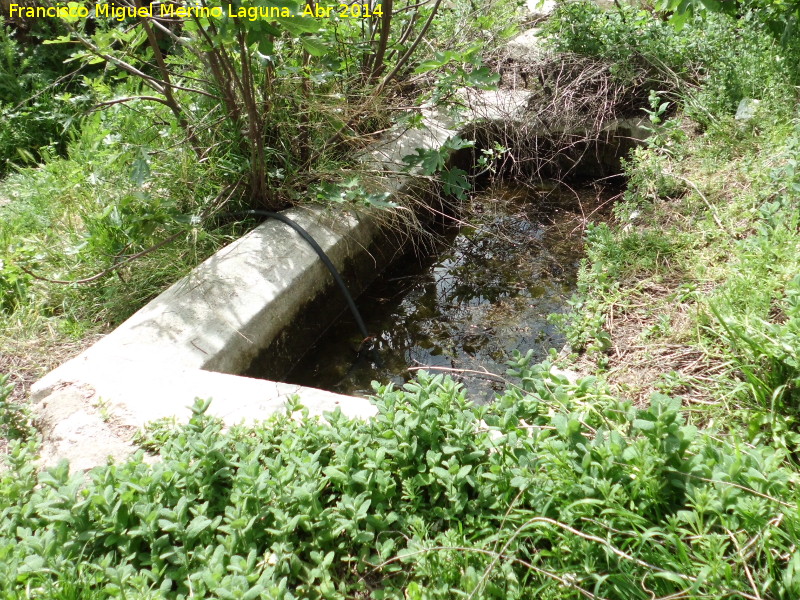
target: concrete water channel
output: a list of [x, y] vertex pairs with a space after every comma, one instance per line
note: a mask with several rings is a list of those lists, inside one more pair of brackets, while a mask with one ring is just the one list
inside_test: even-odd
[[[565, 341], [547, 315], [564, 312], [575, 287], [587, 216], [594, 221], [601, 219], [611, 192], [609, 186], [573, 187], [544, 181], [537, 186], [501, 181], [474, 195], [462, 206], [460, 215], [445, 219], [431, 232], [410, 246], [405, 256], [392, 263], [358, 298], [357, 304], [370, 336], [365, 341], [352, 314], [346, 309], [338, 320], [286, 370], [272, 358], [274, 353], [268, 351], [256, 358], [246, 374], [352, 395], [365, 396], [373, 392], [371, 382], [403, 384], [421, 367], [448, 373], [464, 383], [473, 401], [486, 402], [503, 388], [502, 376], [513, 352], [533, 350], [536, 360], [544, 359], [550, 348], [560, 348]], [[342, 304], [332, 297], [330, 304]]]
[[[264, 350], [295, 340], [302, 349], [322, 333], [338, 311], [323, 312], [333, 291], [333, 281], [314, 251], [290, 227], [269, 219], [235, 242], [223, 248], [86, 351], [51, 372], [33, 386], [31, 397], [36, 422], [43, 436], [42, 462], [45, 466], [66, 457], [77, 471], [126, 457], [136, 449], [131, 440], [135, 432], [146, 423], [161, 418], [188, 419], [195, 398], [213, 398], [209, 412], [231, 424], [262, 419], [283, 408], [288, 398], [295, 396], [315, 415], [338, 408], [351, 417], [369, 418], [375, 409], [367, 399], [292, 383], [241, 376]], [[390, 196], [403, 193], [414, 180], [414, 173], [396, 175], [403, 158], [419, 149], [440, 149], [450, 136], [512, 129], [531, 112], [529, 92], [523, 89], [488, 92], [464, 91], [471, 112], [459, 128], [435, 110], [424, 109], [422, 127], [393, 133], [369, 149], [361, 158], [368, 171], [385, 174], [375, 184]], [[349, 210], [299, 206], [283, 213], [306, 229], [350, 281], [354, 294], [360, 294], [400, 253], [395, 229], [387, 228], [385, 216]], [[534, 283], [519, 281], [509, 285], [534, 286], [522, 294], [498, 293], [497, 302], [467, 301], [475, 320], [465, 320], [460, 342], [461, 354], [448, 360], [479, 359], [480, 352], [491, 347], [491, 335], [468, 339], [471, 326], [481, 327], [481, 319], [509, 303], [536, 304], [536, 326], [525, 316], [521, 327], [531, 329], [531, 337], [519, 336], [520, 344], [557, 342], [540, 318], [562, 305], [574, 270], [575, 255], [551, 262], [557, 243], [532, 260], [539, 283], [550, 262], [563, 272], [557, 276], [548, 275], [552, 290], [539, 294]], [[603, 131], [603, 157], [617, 158], [648, 133], [635, 122], [620, 121], [609, 124]], [[542, 241], [558, 233], [543, 220], [527, 215], [509, 237]], [[453, 255], [443, 261], [441, 249], [428, 263], [456, 266], [461, 258]], [[431, 348], [417, 357], [420, 362], [447, 354]], [[272, 357], [287, 372], [286, 357], [293, 353], [280, 351]], [[318, 331], [298, 335], [296, 327], [313, 322]], [[329, 387], [350, 392], [363, 389], [366, 376], [349, 388]], [[463, 258], [467, 255], [457, 232], [454, 246]], [[526, 47], [535, 36], [525, 33], [521, 45]], [[406, 365], [388, 378], [403, 378]], [[434, 277], [433, 289], [446, 287]], [[393, 299], [400, 307], [407, 300]]]

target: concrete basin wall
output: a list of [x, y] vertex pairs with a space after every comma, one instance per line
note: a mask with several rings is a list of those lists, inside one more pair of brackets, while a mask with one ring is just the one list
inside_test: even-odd
[[[46, 466], [66, 457], [75, 469], [88, 469], [112, 459], [123, 459], [136, 449], [131, 442], [132, 434], [149, 421], [167, 417], [186, 420], [195, 398], [213, 398], [209, 412], [232, 424], [263, 419], [282, 409], [289, 396], [296, 396], [315, 415], [339, 408], [350, 417], [367, 418], [374, 414], [374, 407], [368, 400], [285, 383], [240, 377], [260, 350], [274, 342], [297, 319], [301, 308], [330, 291], [334, 281], [315, 253], [289, 226], [271, 219], [213, 255], [81, 355], [56, 368], [32, 387], [32, 400], [37, 421], [44, 438], [42, 461]], [[380, 186], [390, 194], [399, 194], [413, 179], [412, 174], [398, 174], [404, 157], [419, 148], [440, 148], [451, 135], [475, 130], [474, 123], [502, 123], [505, 128], [524, 118], [530, 93], [523, 91], [466, 93], [472, 111], [471, 124], [456, 130], [451, 122], [432, 111], [423, 111], [424, 125], [420, 129], [397, 131], [369, 149], [360, 159], [374, 173], [393, 172], [380, 178]], [[397, 242], [374, 214], [308, 207], [292, 209], [284, 213], [305, 228], [317, 241], [339, 270], [366, 261], [374, 262], [374, 276], [386, 265]], [[634, 123], [618, 123], [619, 133], [609, 132], [611, 138], [643, 138], [647, 132]], [[364, 287], [369, 281], [362, 278], [356, 287]]]
[[[290, 395], [299, 395], [304, 405], [316, 414], [339, 408], [352, 417], [368, 417], [374, 409], [366, 399], [342, 396], [320, 390], [232, 375], [245, 370], [258, 351], [276, 337], [296, 318], [304, 300], [328, 291], [333, 278], [307, 243], [285, 224], [270, 220], [223, 248], [79, 356], [55, 369], [33, 386], [32, 397], [38, 425], [44, 436], [43, 463], [48, 464], [67, 457], [76, 469], [86, 469], [106, 462], [107, 457], [122, 458], [134, 450], [129, 438], [146, 422], [165, 417], [188, 418], [195, 397], [214, 398], [209, 412], [223, 418], [228, 424], [264, 418], [281, 409]], [[310, 232], [338, 268], [343, 268], [350, 258], [366, 251], [380, 231], [375, 220], [367, 215], [298, 208], [285, 213]]]
[[[241, 238], [224, 247], [80, 355], [55, 369], [33, 385], [31, 397], [38, 426], [44, 437], [42, 461], [46, 466], [66, 457], [75, 469], [88, 469], [112, 459], [122, 459], [136, 450], [130, 441], [135, 431], [152, 420], [171, 417], [186, 421], [195, 398], [213, 398], [209, 413], [223, 418], [227, 424], [264, 419], [282, 408], [290, 396], [297, 396], [313, 415], [339, 408], [348, 416], [366, 418], [374, 414], [374, 406], [364, 398], [344, 396], [316, 389], [234, 375], [245, 371], [259, 351], [274, 342], [297, 318], [300, 310], [316, 298], [332, 292], [333, 279], [312, 248], [293, 229], [276, 220], [268, 220]], [[341, 272], [355, 264], [371, 263], [373, 278], [386, 266], [397, 243], [395, 234], [390, 235], [380, 226], [388, 220], [366, 212], [331, 210], [319, 207], [301, 207], [283, 213], [307, 230]], [[429, 114], [423, 128], [401, 133], [377, 144], [361, 158], [372, 169], [397, 170], [403, 156], [419, 148], [438, 148], [455, 132]], [[413, 179], [412, 175], [391, 175], [380, 182], [389, 193], [398, 194]], [[364, 287], [370, 280], [362, 277], [355, 288]]]

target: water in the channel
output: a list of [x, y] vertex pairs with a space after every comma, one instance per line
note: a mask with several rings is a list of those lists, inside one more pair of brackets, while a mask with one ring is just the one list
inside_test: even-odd
[[561, 348], [565, 342], [547, 315], [564, 312], [574, 288], [583, 246], [583, 225], [597, 216], [593, 213], [607, 201], [607, 194], [594, 188], [575, 190], [562, 185], [533, 189], [505, 184], [475, 195], [464, 212], [469, 223], [452, 228], [421, 256], [411, 256], [395, 264], [356, 300], [370, 334], [374, 337], [374, 351], [367, 351], [350, 313], [344, 314], [292, 370], [285, 381], [347, 394], [364, 395], [372, 393], [371, 381], [405, 383], [419, 367], [432, 367], [455, 376], [465, 383], [474, 402], [488, 401], [496, 390], [504, 389], [502, 381], [468, 371], [486, 371], [504, 376], [512, 351], [533, 349], [539, 358], [544, 358], [550, 348]]

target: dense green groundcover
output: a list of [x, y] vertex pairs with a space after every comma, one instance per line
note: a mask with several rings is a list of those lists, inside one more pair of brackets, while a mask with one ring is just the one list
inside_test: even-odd
[[188, 426], [151, 428], [146, 446], [161, 448], [163, 460], [147, 465], [142, 452], [126, 463], [94, 469], [88, 476], [70, 473], [67, 464], [38, 474], [31, 460], [37, 449], [34, 440], [16, 442], [0, 487], [0, 576], [4, 598], [456, 598], [653, 598], [670, 597], [795, 598], [800, 594], [800, 551], [796, 546], [799, 523], [795, 474], [784, 468], [782, 452], [683, 424], [677, 401], [657, 394], [645, 410], [614, 399], [591, 377], [572, 384], [546, 363], [531, 366], [529, 357], [519, 357], [509, 372], [515, 381], [493, 406], [473, 406], [450, 378], [422, 373], [402, 390], [379, 388], [376, 397], [378, 416], [367, 422], [332, 413], [325, 421], [309, 417], [298, 405], [258, 426], [224, 429], [222, 423], [204, 413], [209, 403], [198, 401]]

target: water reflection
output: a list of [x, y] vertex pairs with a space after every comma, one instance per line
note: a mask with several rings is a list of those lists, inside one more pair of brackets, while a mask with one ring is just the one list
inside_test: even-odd
[[[401, 384], [412, 376], [408, 368], [424, 366], [480, 370], [503, 374], [512, 351], [533, 349], [543, 358], [549, 348], [563, 346], [563, 340], [546, 316], [563, 311], [574, 288], [582, 247], [581, 230], [576, 225], [576, 216], [597, 200], [597, 194], [587, 191], [581, 195], [557, 188], [546, 193], [503, 185], [474, 197], [469, 208], [471, 224], [449, 233], [426, 259], [412, 258], [394, 266], [359, 298], [358, 304], [370, 332], [374, 337], [374, 352], [359, 352], [362, 341], [349, 314], [343, 316], [292, 371], [286, 381], [349, 394], [370, 394], [372, 380]], [[502, 384], [481, 378], [469, 377], [464, 380], [474, 400], [489, 399]]]

